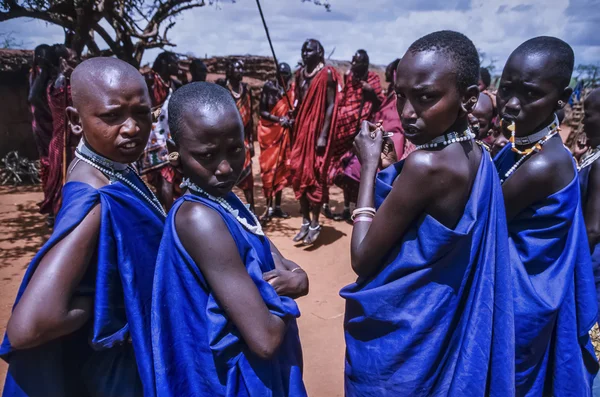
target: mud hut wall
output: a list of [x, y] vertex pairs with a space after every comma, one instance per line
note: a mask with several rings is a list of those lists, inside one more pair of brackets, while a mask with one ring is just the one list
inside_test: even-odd
[[0, 157], [4, 157], [10, 151], [16, 150], [22, 155], [32, 159], [38, 159], [38, 154], [32, 130], [30, 110], [28, 104], [28, 78], [27, 71], [20, 70], [15, 72], [4, 72], [0, 71]]
[[28, 75], [33, 59], [33, 51], [14, 49], [0, 49], [0, 157], [4, 157], [8, 152], [16, 150], [22, 155], [35, 160], [38, 156], [31, 125], [31, 115], [28, 103]]

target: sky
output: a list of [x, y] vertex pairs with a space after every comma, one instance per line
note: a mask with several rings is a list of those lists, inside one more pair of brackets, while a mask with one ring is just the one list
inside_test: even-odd
[[[372, 63], [384, 65], [403, 55], [410, 44], [423, 35], [438, 30], [449, 29], [465, 33], [486, 56], [484, 66], [493, 61], [499, 74], [510, 52], [527, 39], [541, 35], [555, 36], [567, 41], [574, 48], [577, 64], [600, 64], [600, 0], [498, 0], [329, 0], [332, 12], [326, 12], [324, 8], [303, 0], [261, 0], [262, 5], [278, 58], [293, 65], [299, 60], [301, 46], [306, 37], [319, 39], [333, 59], [350, 60], [356, 50], [362, 48], [368, 51]], [[256, 5], [255, 0], [220, 0], [217, 6], [208, 6], [187, 11], [178, 18], [175, 26], [169, 33], [170, 40], [177, 44], [174, 51], [199, 57], [218, 55], [271, 55]], [[0, 32], [12, 32], [13, 36], [30, 48], [42, 43], [63, 41], [62, 29], [40, 21], [19, 19], [0, 23]], [[146, 51], [144, 63], [151, 62], [159, 51]]]

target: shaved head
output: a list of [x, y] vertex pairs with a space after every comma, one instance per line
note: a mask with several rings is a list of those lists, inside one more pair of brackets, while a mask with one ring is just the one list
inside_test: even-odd
[[78, 109], [89, 100], [90, 95], [94, 96], [106, 91], [119, 90], [124, 83], [133, 84], [139, 84], [144, 87], [147, 95], [147, 86], [143, 77], [139, 71], [129, 64], [116, 58], [98, 57], [84, 61], [74, 69], [71, 78], [71, 82], [72, 98], [74, 107]]
[[71, 87], [73, 106], [67, 108], [70, 125], [80, 127], [86, 142], [98, 153], [114, 161], [128, 164], [138, 159], [147, 144], [152, 125], [151, 103], [146, 82], [138, 70], [123, 61], [113, 58], [93, 58], [78, 65], [71, 75]]
[[177, 143], [181, 134], [184, 130], [183, 125], [185, 122], [186, 115], [192, 115], [196, 118], [219, 117], [228, 110], [235, 115], [235, 119], [241, 124], [241, 118], [235, 102], [229, 90], [222, 87], [216, 84], [204, 82], [194, 82], [186, 85], [174, 92], [169, 102], [168, 112], [169, 116], [169, 126], [172, 137]]

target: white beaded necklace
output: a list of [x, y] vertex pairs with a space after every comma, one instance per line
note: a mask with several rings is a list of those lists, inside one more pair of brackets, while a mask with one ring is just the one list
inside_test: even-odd
[[254, 214], [250, 210], [249, 212], [255, 225], [251, 225], [246, 218], [240, 216], [239, 210], [233, 208], [224, 198], [212, 196], [200, 187], [189, 180], [189, 178], [184, 178], [180, 186], [182, 189], [187, 187], [188, 189], [209, 199], [219, 204], [232, 215], [233, 215], [238, 222], [250, 232], [259, 236], [265, 236], [260, 223]]
[[324, 68], [324, 65], [321, 61], [313, 70], [311, 73], [307, 73], [306, 68], [306, 66], [303, 70], [303, 74], [306, 80], [314, 77], [320, 70]]
[[242, 85], [242, 83], [240, 83], [240, 91], [239, 93], [234, 90], [230, 82], [227, 83], [228, 87], [232, 95], [236, 100], [241, 98], [244, 88]]
[[420, 145], [416, 146], [416, 150], [432, 148], [436, 148], [440, 145], [446, 146], [452, 143], [461, 142], [471, 140], [475, 138], [475, 134], [471, 132], [470, 128], [468, 128], [462, 132], [450, 132], [443, 135], [437, 137], [431, 141], [427, 143]]
[[[158, 199], [150, 189], [147, 190], [151, 193], [151, 198], [147, 195], [133, 183], [123, 176], [121, 173], [117, 172], [110, 168], [98, 163], [102, 160], [104, 164], [109, 162], [113, 163], [112, 161], [96, 154], [92, 157], [85, 156], [78, 147], [75, 152], [75, 156], [82, 161], [97, 169], [109, 177], [111, 185], [115, 179], [120, 181], [138, 193], [162, 215], [166, 218], [166, 214]], [[138, 178], [143, 182], [132, 167], [126, 165], [126, 169], [133, 173]], [[122, 165], [124, 164], [113, 162], [116, 164]], [[83, 141], [79, 144], [82, 146]]]
[[522, 137], [515, 137], [515, 132], [514, 128], [511, 132], [512, 137], [513, 135], [515, 145], [522, 146], [533, 144], [539, 141], [558, 128], [559, 124], [558, 116], [555, 113], [554, 120], [551, 124], [539, 131], [530, 135]]
[[592, 164], [598, 159], [600, 158], [600, 146], [595, 147], [597, 148], [592, 149], [583, 156], [581, 160], [581, 164], [578, 167], [578, 171], [579, 171], [587, 167]]
[[[540, 151], [547, 142], [559, 132], [557, 130], [552, 131], [536, 144], [532, 151], [524, 155], [510, 168], [501, 180], [501, 183], [504, 183], [519, 167], [525, 161], [534, 154]], [[511, 144], [513, 143], [508, 143]]]

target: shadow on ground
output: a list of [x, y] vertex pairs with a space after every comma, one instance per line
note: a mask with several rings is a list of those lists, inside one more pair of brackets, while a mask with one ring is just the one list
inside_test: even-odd
[[[25, 265], [26, 267], [30, 259], [38, 250], [43, 243], [47, 240], [50, 235], [50, 229], [46, 226], [45, 217], [38, 212], [38, 207], [35, 199], [30, 200], [24, 199], [17, 203], [3, 202], [1, 207], [0, 216], [1, 227], [0, 230], [0, 269], [9, 266], [15, 261], [27, 258]], [[20, 187], [2, 187], [0, 194], [8, 196], [15, 194], [22, 194], [26, 192], [36, 198], [40, 196], [35, 195], [36, 189], [30, 186], [24, 186]]]

